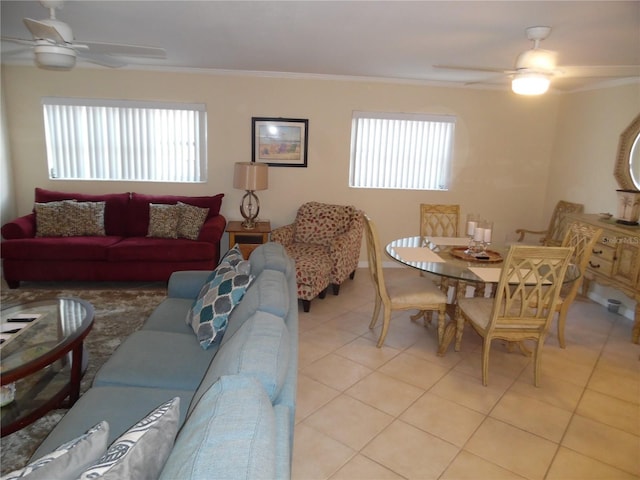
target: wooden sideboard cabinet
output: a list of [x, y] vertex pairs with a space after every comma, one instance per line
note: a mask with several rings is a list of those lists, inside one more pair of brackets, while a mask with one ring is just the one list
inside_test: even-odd
[[593, 253], [586, 271], [582, 291], [587, 292], [591, 281], [616, 288], [636, 300], [632, 338], [633, 343], [639, 343], [640, 337], [640, 226], [627, 226], [617, 223], [614, 219], [604, 220], [597, 214], [566, 214], [566, 222], [578, 221], [596, 226], [603, 229], [603, 232], [593, 249]]

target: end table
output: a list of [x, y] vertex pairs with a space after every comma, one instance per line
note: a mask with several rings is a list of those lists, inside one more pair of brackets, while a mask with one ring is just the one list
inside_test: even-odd
[[266, 221], [256, 222], [255, 228], [251, 229], [246, 229], [242, 227], [242, 221], [231, 221], [227, 224], [226, 231], [229, 235], [229, 248], [231, 248], [236, 244], [238, 244], [244, 258], [247, 259], [253, 250], [259, 246], [269, 241], [269, 235], [271, 231], [270, 221]]

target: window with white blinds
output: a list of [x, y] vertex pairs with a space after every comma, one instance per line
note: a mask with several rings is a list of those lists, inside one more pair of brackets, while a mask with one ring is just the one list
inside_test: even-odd
[[42, 100], [44, 115], [46, 146], [50, 179], [61, 179], [136, 181], [167, 182], [205, 182], [207, 178], [206, 111], [204, 104], [191, 104], [108, 100], [59, 98], [46, 97]]
[[361, 112], [355, 111], [352, 118], [351, 148], [349, 186], [357, 188], [375, 188], [425, 190], [447, 190], [449, 186], [449, 177], [453, 151], [455, 127], [455, 117], [442, 115]]

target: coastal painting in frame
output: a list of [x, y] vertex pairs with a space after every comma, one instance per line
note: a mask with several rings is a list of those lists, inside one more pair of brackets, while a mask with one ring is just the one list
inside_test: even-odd
[[270, 166], [295, 167], [307, 167], [308, 119], [272, 118], [252, 117], [252, 162], [266, 163]]

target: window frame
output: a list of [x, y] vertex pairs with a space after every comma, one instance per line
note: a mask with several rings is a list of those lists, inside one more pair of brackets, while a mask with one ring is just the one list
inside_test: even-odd
[[[43, 97], [41, 101], [43, 112], [43, 119], [49, 180], [106, 181], [172, 183], [206, 183], [208, 175], [207, 168], [207, 116], [206, 105], [202, 103], [193, 103], [61, 97]], [[85, 113], [85, 118], [80, 119], [81, 114], [70, 118], [68, 126], [60, 120], [51, 131], [52, 111], [55, 107], [79, 107], [87, 109], [121, 109], [115, 118], [117, 128], [112, 124], [91, 128], [90, 124], [95, 118], [96, 112]], [[135, 110], [143, 110], [142, 122], [153, 122], [154, 130], [158, 130], [159, 119], [165, 111], [164, 119], [177, 116], [182, 112], [189, 118], [183, 121], [189, 123], [191, 128], [177, 140], [184, 129], [176, 128], [177, 122], [164, 124], [162, 132], [151, 137], [149, 124], [141, 125], [130, 119]], [[76, 137], [58, 131], [76, 127], [82, 132]], [[163, 160], [159, 169], [153, 169], [154, 154]], [[138, 137], [155, 140], [155, 144], [135, 141]], [[62, 161], [75, 163], [67, 169], [60, 167]], [[181, 160], [188, 162], [181, 168], [176, 168]], [[165, 136], [168, 131], [174, 131], [174, 137]], [[160, 110], [156, 116], [148, 114], [154, 110]], [[51, 137], [57, 133], [58, 137], [56, 141]], [[105, 164], [105, 159], [112, 162]]]
[[[447, 191], [450, 187], [450, 179], [454, 157], [455, 131], [457, 117], [453, 115], [436, 114], [360, 111], [355, 110], [352, 114], [351, 144], [349, 170], [349, 188], [364, 188], [410, 190]], [[418, 141], [407, 148], [403, 145], [399, 145], [399, 141], [412, 135], [404, 131], [416, 127], [424, 132], [425, 127], [429, 129], [429, 138], [412, 138]], [[387, 125], [379, 125], [373, 132], [363, 132], [365, 121], [386, 121]], [[430, 150], [429, 141], [441, 135], [445, 137], [434, 153]], [[423, 181], [424, 175], [435, 169], [438, 173], [429, 181]], [[416, 156], [422, 154], [430, 158], [422, 158], [420, 165], [408, 165], [416, 161]], [[382, 159], [381, 151], [389, 152], [390, 158]], [[434, 128], [447, 128], [445, 133], [434, 132]], [[369, 165], [358, 165], [364, 159], [368, 159]], [[384, 140], [391, 140], [396, 143], [391, 145]], [[434, 156], [439, 159], [434, 165]]]

